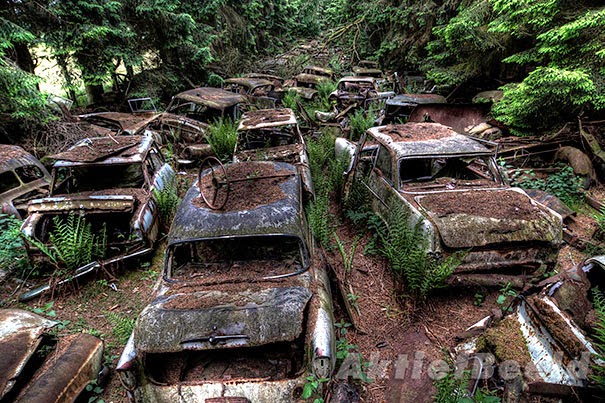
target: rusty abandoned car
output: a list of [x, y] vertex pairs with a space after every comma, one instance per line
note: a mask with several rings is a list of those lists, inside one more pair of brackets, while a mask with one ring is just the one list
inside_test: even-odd
[[305, 192], [310, 195], [314, 194], [311, 178], [308, 153], [306, 145], [293, 110], [288, 108], [251, 111], [247, 112], [243, 115], [238, 127], [238, 137], [234, 154], [234, 162], [243, 161], [278, 161], [290, 163], [297, 166], [301, 174]]
[[[102, 255], [74, 270], [73, 277], [80, 277], [109, 264], [137, 257], [151, 252], [159, 231], [159, 213], [156, 193], [169, 186], [175, 177], [174, 171], [164, 160], [157, 146], [150, 136], [119, 136], [84, 139], [68, 150], [52, 157], [57, 160], [53, 165], [50, 197], [32, 200], [28, 207], [29, 216], [22, 225], [22, 231], [28, 238], [28, 252], [31, 260], [42, 265], [51, 263], [53, 259], [42, 251], [55, 248], [51, 241], [59, 229], [75, 216], [84, 218], [102, 246]], [[21, 295], [20, 300], [30, 299], [49, 289], [48, 284]]]
[[[326, 271], [320, 256], [315, 253], [312, 236], [304, 218], [300, 176], [296, 167], [282, 162], [253, 162], [215, 166], [200, 172], [198, 182], [189, 189], [177, 211], [170, 231], [162, 276], [156, 286], [153, 300], [141, 313], [117, 366], [122, 383], [129, 392], [130, 400], [138, 402], [210, 401], [273, 402], [300, 401], [307, 376], [330, 377], [335, 359], [331, 294]], [[223, 196], [229, 200], [225, 203], [218, 202]]]
[[158, 130], [168, 137], [167, 142], [175, 144], [175, 151], [179, 158], [179, 163], [184, 165], [191, 164], [213, 154], [211, 147], [208, 142], [206, 137], [209, 124], [218, 119], [227, 118], [234, 120], [238, 119], [243, 111], [247, 100], [245, 96], [218, 88], [202, 87], [181, 92], [173, 97], [166, 109], [151, 128]]
[[[50, 320], [31, 312], [19, 309], [0, 309], [0, 387], [0, 400], [4, 402], [74, 402], [90, 382], [102, 385], [106, 371], [102, 369], [104, 342], [91, 334], [79, 333], [62, 338], [56, 343], [49, 335], [53, 328], [59, 325], [58, 321]], [[50, 352], [54, 346], [54, 351]]]
[[51, 179], [50, 175], [44, 166], [32, 155], [19, 146], [5, 145], [0, 145], [0, 197], [1, 213], [13, 215], [19, 218], [24, 218], [26, 215], [28, 202], [33, 199], [48, 195]]
[[348, 107], [369, 107], [371, 103], [380, 100], [387, 99], [395, 95], [392, 91], [381, 91], [376, 78], [370, 77], [360, 77], [350, 76], [341, 78], [338, 82], [336, 90], [329, 95], [329, 99], [336, 104], [337, 108], [342, 111]]
[[267, 79], [244, 77], [238, 77], [236, 78], [229, 78], [224, 81], [224, 89], [230, 92], [240, 94], [245, 96], [248, 103], [262, 109], [271, 108], [275, 108], [279, 95], [275, 90], [275, 86], [273, 82]]
[[[490, 143], [459, 134], [448, 127], [434, 123], [409, 123], [401, 125], [392, 125], [369, 128], [354, 151], [353, 171], [350, 175], [361, 183], [370, 193], [372, 209], [385, 219], [394, 206], [401, 206], [405, 211], [410, 228], [420, 228], [427, 243], [427, 252], [448, 257], [457, 252], [462, 258], [455, 273], [459, 279], [474, 273], [505, 269], [504, 274], [516, 275], [535, 271], [543, 265], [554, 266], [562, 239], [562, 220], [560, 215], [530, 198], [524, 191], [507, 185], [496, 163], [494, 148], [489, 147]], [[337, 139], [337, 151], [344, 153], [350, 152], [355, 148], [346, 139]]]

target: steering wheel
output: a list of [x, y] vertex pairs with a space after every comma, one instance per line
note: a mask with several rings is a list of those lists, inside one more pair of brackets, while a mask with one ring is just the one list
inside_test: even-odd
[[[227, 202], [229, 195], [229, 181], [225, 167], [216, 157], [211, 156], [206, 158], [202, 161], [198, 175], [198, 184], [202, 198], [209, 208], [215, 210], [219, 210], [223, 208]], [[210, 187], [203, 187], [202, 178], [208, 175], [211, 175]], [[211, 171], [205, 175], [201, 174], [208, 169]]]

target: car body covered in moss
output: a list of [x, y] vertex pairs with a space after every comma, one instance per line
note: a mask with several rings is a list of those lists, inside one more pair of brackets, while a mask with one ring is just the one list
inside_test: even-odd
[[[152, 137], [148, 136], [116, 136], [84, 139], [66, 151], [51, 157], [57, 160], [53, 165], [50, 197], [31, 200], [28, 206], [29, 215], [20, 228], [26, 237], [30, 259], [42, 267], [60, 264], [42, 250], [57, 250], [51, 239], [58, 235], [69, 220], [81, 220], [90, 226], [92, 234], [97, 234], [102, 255], [81, 267], [75, 269], [74, 277], [79, 277], [96, 270], [105, 265], [137, 257], [152, 251], [152, 245], [157, 239], [160, 221], [157, 194], [175, 181], [174, 171], [164, 160]], [[33, 298], [50, 287], [46, 285], [21, 295], [21, 301]]]
[[456, 133], [449, 127], [434, 123], [408, 123], [400, 125], [391, 125], [369, 128], [356, 147], [344, 139], [337, 139], [337, 151], [353, 153], [351, 180], [355, 179], [369, 194], [373, 210], [386, 220], [394, 207], [402, 207], [410, 229], [421, 231], [426, 242], [426, 251], [439, 258], [456, 254], [461, 258], [456, 271], [457, 276], [479, 272], [503, 270], [505, 274], [531, 273], [543, 265], [551, 266], [555, 264], [562, 239], [562, 220], [559, 214], [532, 199], [522, 190], [507, 185], [496, 162], [496, 149], [494, 144]]
[[[170, 230], [163, 273], [155, 289], [153, 299], [138, 317], [132, 334], [116, 368], [132, 402], [171, 402], [184, 398], [189, 401], [224, 401], [263, 402], [299, 401], [308, 376], [330, 377], [335, 359], [331, 294], [324, 265], [314, 250], [313, 241], [303, 213], [300, 175], [296, 167], [282, 162], [244, 162], [226, 166], [232, 192], [243, 191], [237, 198], [234, 194], [220, 210], [210, 209], [201, 196], [214, 181], [212, 170], [203, 171], [198, 182], [190, 188], [179, 207]], [[255, 192], [243, 198], [248, 189]]]

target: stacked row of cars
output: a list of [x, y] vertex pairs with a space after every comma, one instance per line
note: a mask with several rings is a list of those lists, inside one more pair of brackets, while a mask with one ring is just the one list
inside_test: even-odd
[[[76, 269], [69, 280], [84, 276], [108, 264], [139, 257], [152, 251], [158, 236], [158, 193], [174, 180], [175, 173], [163, 159], [159, 146], [163, 143], [175, 144], [183, 166], [204, 158], [196, 183], [189, 189], [178, 208], [169, 233], [162, 274], [155, 287], [151, 303], [141, 313], [116, 368], [131, 401], [144, 402], [190, 401], [231, 402], [300, 401], [308, 379], [330, 378], [335, 362], [332, 298], [325, 266], [305, 219], [304, 206], [314, 195], [305, 142], [292, 109], [263, 109], [242, 113], [232, 163], [224, 166], [214, 158], [204, 134], [212, 117], [239, 117], [250, 96], [272, 97], [273, 88], [263, 88], [261, 77], [226, 80], [228, 91], [212, 88], [198, 88], [176, 95], [164, 113], [137, 113], [138, 121], [111, 113], [87, 115], [81, 118], [109, 130], [108, 136], [86, 139], [57, 156], [50, 175], [42, 166], [32, 162], [27, 169], [17, 169], [16, 163], [0, 160], [17, 179], [21, 193], [3, 204], [3, 210], [26, 215], [23, 200], [29, 199], [23, 233], [38, 242], [29, 245], [30, 256], [42, 259], [40, 245], [49, 245], [56, 217], [73, 213], [90, 218], [96, 231], [107, 231], [107, 255]], [[372, 209], [385, 220], [395, 204], [405, 209], [410, 228], [420, 228], [426, 240], [426, 251], [436, 257], [462, 256], [454, 275], [461, 281], [489, 272], [507, 275], [532, 274], [541, 268], [554, 266], [562, 239], [561, 215], [529, 197], [523, 190], [509, 187], [496, 162], [497, 150], [495, 143], [463, 135], [438, 123], [410, 123], [371, 127], [356, 144], [342, 137], [336, 140], [336, 153], [351, 160], [346, 173], [349, 189], [354, 181], [369, 191]], [[353, 77], [339, 82], [338, 107], [364, 103], [351, 88], [354, 83], [362, 99], [380, 99], [376, 78]], [[47, 284], [20, 296], [23, 301], [34, 297], [49, 289]], [[250, 93], [242, 89], [251, 80], [260, 85]], [[294, 88], [302, 88], [308, 76], [298, 77]], [[36, 198], [40, 192], [49, 191], [50, 197]]]

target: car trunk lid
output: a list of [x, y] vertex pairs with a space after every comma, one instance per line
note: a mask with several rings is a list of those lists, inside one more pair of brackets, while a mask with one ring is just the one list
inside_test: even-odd
[[303, 329], [303, 320], [305, 308], [313, 293], [306, 287], [300, 286], [266, 288], [261, 290], [250, 288], [236, 292], [224, 292], [217, 289], [161, 296], [155, 299], [141, 314], [138, 320], [134, 334], [134, 343], [138, 352], [155, 353], [189, 350], [205, 350], [243, 346], [250, 347], [285, 341], [292, 341], [299, 337]]

